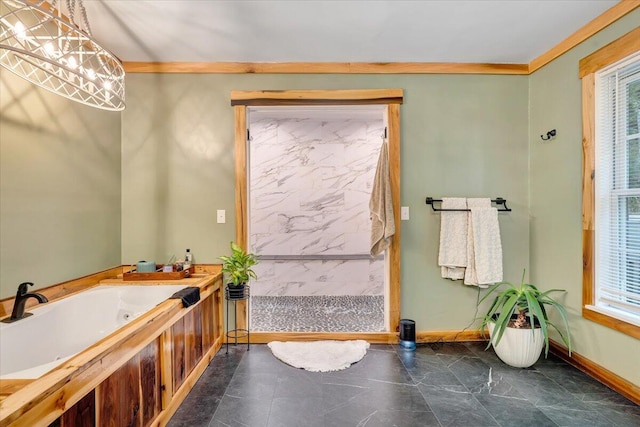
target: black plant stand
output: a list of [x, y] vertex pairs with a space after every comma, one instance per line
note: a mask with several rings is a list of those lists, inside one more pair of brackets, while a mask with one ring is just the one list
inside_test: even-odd
[[234, 345], [237, 345], [239, 338], [247, 337], [247, 352], [250, 348], [249, 312], [247, 307], [247, 329], [236, 328], [232, 330], [229, 330], [230, 321], [229, 314], [229, 306], [233, 304], [234, 320], [234, 328], [237, 323], [237, 301], [248, 300], [250, 295], [250, 289], [249, 285], [245, 285], [243, 292], [234, 289], [231, 293], [228, 286], [225, 287], [225, 299], [227, 300], [226, 311], [226, 354], [228, 354], [229, 339], [234, 338]]

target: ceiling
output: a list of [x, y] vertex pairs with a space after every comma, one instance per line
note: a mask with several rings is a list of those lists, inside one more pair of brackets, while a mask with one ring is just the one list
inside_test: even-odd
[[552, 48], [587, 23], [618, 2], [614, 0], [434, 0], [395, 1], [339, 0], [334, 1], [290, 0], [277, 1], [269, 0], [84, 0], [93, 36], [123, 61], [196, 62], [459, 62], [482, 63], [527, 63]]

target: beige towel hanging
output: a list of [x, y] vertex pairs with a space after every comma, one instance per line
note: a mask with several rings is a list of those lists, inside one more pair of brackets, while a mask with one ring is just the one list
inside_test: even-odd
[[464, 284], [486, 288], [490, 284], [502, 282], [502, 251], [497, 209], [491, 206], [491, 199], [467, 199], [467, 203], [470, 210], [467, 237], [468, 241], [467, 252], [468, 263], [464, 278]]
[[[441, 266], [441, 276], [448, 279], [455, 280], [463, 279], [467, 262], [467, 232], [468, 212], [460, 211], [442, 211], [441, 216], [440, 241], [438, 259], [438, 265]], [[442, 199], [442, 209], [467, 209], [466, 198], [445, 198]]]
[[390, 181], [389, 166], [388, 143], [384, 140], [381, 148], [372, 189], [369, 205], [372, 224], [371, 225], [371, 241], [370, 252], [373, 257], [385, 251], [390, 246], [391, 238], [395, 233], [395, 224]]

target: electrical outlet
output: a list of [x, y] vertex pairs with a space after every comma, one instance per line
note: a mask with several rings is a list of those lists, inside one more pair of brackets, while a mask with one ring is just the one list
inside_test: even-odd
[[409, 208], [408, 206], [404, 206], [402, 207], [401, 208], [401, 220], [409, 220], [410, 218]]
[[226, 221], [226, 211], [224, 210], [217, 210], [217, 223], [225, 223]]

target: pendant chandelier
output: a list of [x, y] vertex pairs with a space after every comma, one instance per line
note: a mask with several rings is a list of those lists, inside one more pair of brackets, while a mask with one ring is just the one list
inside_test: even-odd
[[[93, 40], [82, 0], [61, 0], [57, 7], [58, 0], [54, 0], [50, 3], [40, 0], [0, 0], [0, 65], [21, 77], [47, 90], [83, 104], [106, 110], [119, 111], [125, 108], [124, 68], [116, 57]], [[82, 25], [77, 24], [74, 17], [78, 11], [81, 17]], [[66, 9], [63, 14], [62, 1], [65, 1]]]

